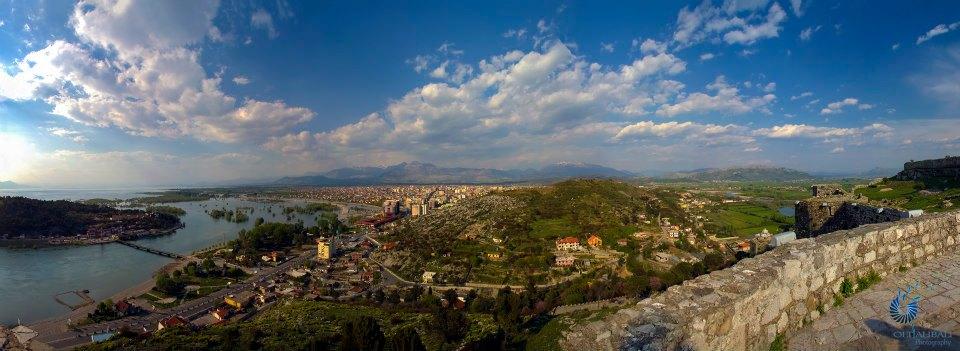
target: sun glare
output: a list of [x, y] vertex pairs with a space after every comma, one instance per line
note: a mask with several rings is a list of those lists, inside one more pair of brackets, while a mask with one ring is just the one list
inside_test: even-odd
[[35, 157], [36, 152], [34, 146], [23, 137], [19, 135], [6, 133], [0, 133], [0, 181], [15, 179], [26, 171]]

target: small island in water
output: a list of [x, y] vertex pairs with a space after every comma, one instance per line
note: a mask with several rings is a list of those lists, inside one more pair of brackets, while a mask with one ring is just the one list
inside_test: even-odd
[[63, 200], [51, 201], [38, 200], [22, 197], [0, 197], [0, 245], [26, 247], [52, 245], [75, 245], [98, 244], [114, 241], [169, 234], [183, 226], [176, 214], [169, 211], [156, 211], [132, 209], [117, 209], [108, 206], [87, 204]]

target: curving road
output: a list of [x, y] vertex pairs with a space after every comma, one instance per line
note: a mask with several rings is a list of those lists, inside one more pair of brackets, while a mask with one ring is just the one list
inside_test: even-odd
[[53, 332], [42, 332], [35, 340], [45, 343], [56, 349], [70, 349], [90, 342], [90, 336], [99, 333], [116, 331], [125, 326], [133, 328], [145, 328], [149, 330], [155, 329], [160, 320], [169, 316], [178, 315], [186, 319], [191, 320], [209, 311], [222, 303], [223, 299], [230, 294], [236, 294], [245, 290], [252, 290], [254, 282], [271, 279], [283, 274], [290, 268], [304, 262], [313, 257], [314, 253], [308, 250], [297, 257], [282, 263], [275, 267], [262, 268], [259, 272], [249, 277], [242, 283], [233, 284], [227, 288], [214, 292], [206, 296], [184, 302], [176, 307], [154, 311], [150, 311], [145, 315], [128, 317], [112, 321], [86, 325], [73, 330]]

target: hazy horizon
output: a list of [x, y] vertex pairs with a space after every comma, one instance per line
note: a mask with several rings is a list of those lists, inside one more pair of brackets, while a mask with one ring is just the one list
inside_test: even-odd
[[[235, 178], [229, 179], [162, 184], [152, 183], [107, 183], [101, 184], [91, 183], [86, 185], [64, 184], [36, 184], [16, 182], [0, 178], [0, 183], [7, 181], [14, 183], [21, 188], [4, 189], [0, 186], [0, 190], [131, 190], [150, 189], [187, 188], [226, 185], [267, 185], [285, 177], [304, 177], [325, 174], [336, 169], [330, 170], [282, 175], [260, 178]], [[706, 167], [683, 169], [671, 169], [667, 170], [659, 169], [632, 170], [622, 169], [617, 170], [630, 172], [640, 177], [659, 177], [677, 173], [692, 172], [713, 169], [749, 168], [753, 167], [768, 168], [787, 168], [807, 173], [813, 176], [853, 176], [879, 169], [889, 171], [891, 177], [902, 168], [900, 167], [877, 167], [849, 171], [835, 170], [817, 170], [797, 169], [770, 164], [744, 164], [718, 167]], [[538, 168], [505, 168], [489, 167], [449, 166], [418, 161], [409, 161], [408, 163], [415, 162], [431, 164], [441, 168], [491, 169], [505, 171], [519, 171]], [[606, 167], [605, 165], [582, 162], [569, 162], [561, 161], [551, 165], [570, 163]], [[398, 164], [378, 166], [352, 166], [337, 169], [375, 167], [380, 168], [400, 165]]]
[[960, 20], [958, 3], [831, 3], [802, 1], [700, 1], [593, 6], [572, 2], [475, 4], [434, 2], [409, 6], [350, 3], [121, 2], [99, 1], [1, 2], [10, 10], [0, 15], [0, 180], [50, 187], [171, 186], [302, 175], [353, 166], [385, 166], [414, 160], [449, 167], [512, 169], [536, 168], [558, 162], [583, 162], [640, 173], [765, 164], [816, 173], [854, 173], [879, 168], [899, 169], [904, 162], [960, 153]]

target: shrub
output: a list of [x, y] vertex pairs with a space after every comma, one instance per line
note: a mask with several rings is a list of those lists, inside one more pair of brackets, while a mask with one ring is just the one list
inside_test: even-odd
[[787, 349], [785, 337], [785, 335], [781, 333], [777, 334], [776, 338], [771, 343], [769, 349], [771, 351], [786, 351]]
[[840, 286], [840, 293], [844, 298], [852, 296], [854, 292], [854, 288], [853, 284], [848, 278], [844, 278]]
[[833, 306], [836, 307], [842, 306], [844, 302], [844, 299], [842, 295], [834, 295], [834, 299]]
[[874, 285], [879, 282], [880, 282], [881, 278], [879, 274], [872, 270], [868, 274], [862, 277], [857, 278], [857, 291], [863, 291]]

